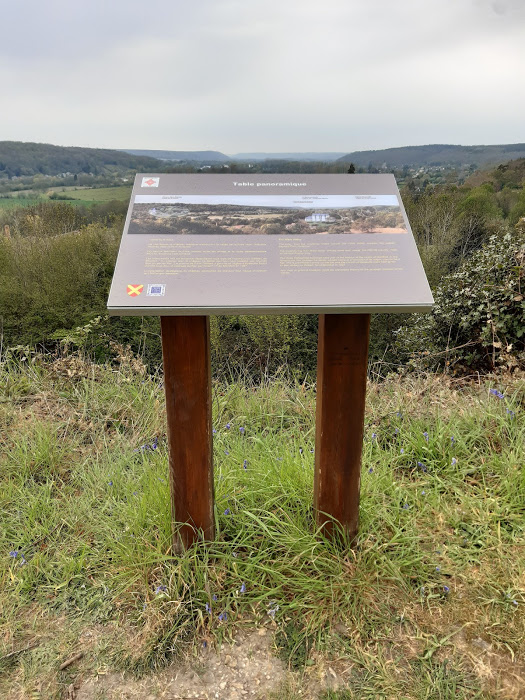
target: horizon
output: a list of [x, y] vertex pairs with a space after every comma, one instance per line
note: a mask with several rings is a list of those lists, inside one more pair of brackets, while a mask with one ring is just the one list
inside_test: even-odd
[[295, 150], [285, 149], [280, 151], [276, 150], [268, 150], [252, 149], [227, 151], [219, 148], [179, 148], [166, 147], [148, 148], [140, 146], [126, 147], [118, 147], [78, 144], [62, 144], [40, 141], [27, 141], [7, 139], [3, 139], [0, 143], [11, 143], [34, 144], [53, 146], [64, 148], [88, 148], [104, 150], [113, 150], [126, 152], [139, 150], [144, 151], [197, 152], [212, 152], [231, 157], [246, 154], [281, 154], [288, 155], [309, 153], [314, 154], [340, 154], [345, 155], [353, 153], [425, 147], [448, 146], [468, 148], [498, 146], [516, 146], [525, 144], [525, 140], [516, 142], [500, 141], [492, 143], [471, 143], [433, 142], [418, 144], [412, 143], [401, 146], [387, 146], [379, 148], [345, 149], [317, 149]]

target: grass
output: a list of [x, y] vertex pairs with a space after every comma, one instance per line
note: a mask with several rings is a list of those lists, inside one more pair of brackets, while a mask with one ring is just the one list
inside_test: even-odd
[[[15, 207], [32, 206], [40, 203], [49, 201], [64, 202], [74, 205], [79, 205], [84, 206], [109, 202], [114, 200], [123, 201], [129, 201], [131, 194], [131, 186], [116, 186], [118, 187], [96, 188], [85, 188], [77, 189], [70, 187], [62, 188], [58, 187], [50, 188], [49, 192], [33, 196], [18, 196], [18, 193], [14, 193], [8, 196], [4, 195], [0, 197], [0, 209], [6, 209]], [[64, 195], [68, 199], [60, 200], [56, 200], [50, 199], [48, 195], [52, 191]]]
[[128, 201], [131, 195], [131, 186], [119, 186], [117, 187], [76, 189], [69, 189], [64, 193], [73, 200], [77, 200], [89, 203], [96, 203], [107, 202], [115, 200]]
[[[178, 654], [194, 653], [204, 639], [217, 644], [231, 639], [238, 628], [264, 625], [275, 631], [275, 650], [296, 673], [296, 688], [283, 688], [276, 698], [297, 698], [302, 676], [330, 664], [344, 681], [344, 687], [320, 695], [326, 700], [357, 698], [450, 698], [519, 697], [524, 670], [525, 606], [525, 477], [523, 468], [525, 387], [521, 378], [456, 385], [441, 377], [394, 379], [369, 387], [364, 440], [360, 535], [355, 548], [324, 540], [315, 530], [312, 504], [315, 388], [276, 380], [257, 387], [240, 383], [214, 384], [214, 454], [218, 537], [212, 543], [200, 543], [179, 557], [170, 556], [169, 490], [162, 386], [133, 362], [112, 369], [67, 357], [4, 361], [0, 369], [0, 696], [62, 697], [72, 671], [58, 671], [61, 662], [77, 650], [85, 651], [80, 670], [87, 675], [101, 669], [126, 669], [140, 675], [160, 667]], [[491, 388], [503, 392], [504, 399], [489, 392]]]
[[33, 206], [47, 200], [43, 197], [32, 197], [0, 196], [0, 209], [7, 209], [16, 207], [29, 206]]

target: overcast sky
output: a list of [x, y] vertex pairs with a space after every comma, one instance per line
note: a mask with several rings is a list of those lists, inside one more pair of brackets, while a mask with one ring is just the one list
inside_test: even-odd
[[0, 139], [113, 148], [142, 148], [180, 150], [217, 150], [230, 154], [243, 151], [349, 151], [431, 143], [485, 144], [525, 142], [525, 0], [192, 0], [26, 0], [22, 1], [1, 0], [2, 34], [0, 44]]

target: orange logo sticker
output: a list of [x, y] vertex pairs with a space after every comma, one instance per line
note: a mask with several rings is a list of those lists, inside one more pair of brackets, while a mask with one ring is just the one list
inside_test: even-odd
[[129, 284], [127, 287], [127, 294], [132, 297], [136, 297], [136, 296], [140, 295], [143, 290], [144, 286], [142, 284], [138, 285], [133, 285]]

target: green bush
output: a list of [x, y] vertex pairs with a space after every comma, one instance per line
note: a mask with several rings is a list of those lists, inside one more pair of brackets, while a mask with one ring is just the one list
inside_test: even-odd
[[222, 377], [235, 376], [242, 374], [247, 374], [253, 377], [279, 372], [285, 367], [301, 377], [315, 372], [317, 353], [317, 315], [265, 315], [261, 316], [220, 316], [211, 318], [211, 330], [212, 362], [215, 374]]
[[121, 232], [119, 227], [104, 227], [94, 223], [77, 231], [55, 236], [16, 236], [0, 239], [0, 322], [2, 326], [5, 345], [33, 345], [47, 342], [58, 329], [70, 329], [82, 324], [105, 311], [107, 297]]
[[15, 207], [0, 212], [0, 224], [1, 228], [7, 227], [11, 237], [19, 238], [34, 237], [54, 237], [58, 235], [78, 230], [88, 222], [86, 211], [82, 208], [72, 206], [65, 202], [41, 202], [30, 206]]
[[516, 226], [515, 232], [491, 236], [488, 242], [468, 258], [457, 271], [445, 277], [435, 292], [435, 307], [430, 315], [417, 317], [412, 324], [403, 326], [397, 333], [400, 349], [412, 355], [412, 364], [436, 367], [450, 364], [457, 369], [486, 371], [504, 365], [511, 368], [525, 361], [525, 221]]

